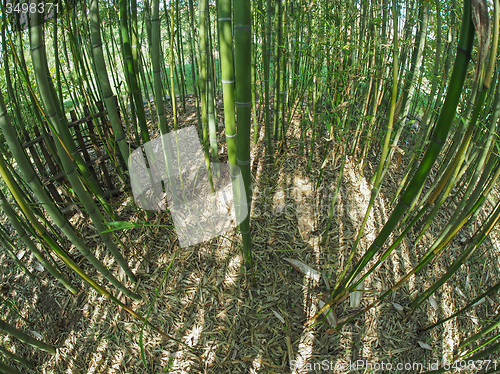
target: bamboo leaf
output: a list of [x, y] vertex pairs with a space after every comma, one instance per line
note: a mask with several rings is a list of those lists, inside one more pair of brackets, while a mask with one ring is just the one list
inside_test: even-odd
[[[363, 289], [363, 282], [360, 282], [358, 286], [355, 289], [350, 295], [350, 307], [353, 308], [359, 308], [361, 301], [362, 293], [363, 292], [359, 291]], [[358, 281], [361, 275], [359, 273], [355, 280], [356, 281]]]
[[419, 344], [421, 348], [428, 350], [431, 350], [432, 352], [432, 349], [430, 345], [421, 341], [418, 341], [418, 345]]
[[271, 310], [273, 313], [280, 321], [281, 322], [284, 324], [285, 324], [285, 320], [284, 319], [280, 314], [275, 311], [276, 310], [271, 309]]
[[36, 339], [37, 337], [37, 339], [42, 341], [44, 340], [42, 335], [39, 333], [33, 330], [31, 332]]
[[[325, 315], [327, 320], [327, 321], [332, 328], [333, 329], [335, 329], [337, 327], [338, 321], [337, 323], [337, 318], [334, 311], [329, 308], [328, 308], [323, 311], [323, 315]], [[322, 308], [325, 306], [325, 303], [321, 300], [318, 301], [318, 305], [321, 309]]]
[[438, 305], [434, 297], [434, 296], [430, 295], [432, 296], [429, 296], [429, 302], [433, 309], [437, 310], [438, 309]]
[[404, 307], [401, 305], [397, 303], [393, 302], [391, 303], [396, 310], [402, 312], [404, 311]]
[[38, 263], [35, 267], [35, 269], [41, 272], [43, 272], [45, 270], [43, 266], [42, 265]]
[[321, 273], [300, 261], [295, 259], [285, 258], [284, 260], [288, 262], [291, 266], [306, 276], [316, 281], [320, 281]]
[[461, 296], [465, 298], [467, 297], [465, 295], [458, 286], [456, 288], [455, 286], [455, 291]]
[[137, 223], [133, 222], [123, 221], [112, 221], [105, 224], [108, 226], [110, 226], [110, 228], [102, 232], [105, 232], [103, 233], [119, 230], [131, 229], [133, 228], [140, 227], [141, 225]]

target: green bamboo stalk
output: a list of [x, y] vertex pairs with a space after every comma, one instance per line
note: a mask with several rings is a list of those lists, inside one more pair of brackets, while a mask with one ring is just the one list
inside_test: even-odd
[[[36, 78], [44, 106], [53, 125], [58, 130], [60, 134], [67, 128], [67, 120], [54, 100], [54, 88], [51, 81], [47, 66], [43, 37], [43, 23], [41, 14], [31, 13], [32, 25], [30, 29], [30, 37], [32, 59], [35, 67]], [[61, 160], [66, 174], [82, 205], [91, 218], [99, 234], [106, 246], [111, 252], [117, 261], [131, 279], [136, 280], [134, 275], [109, 234], [104, 232], [107, 228], [104, 224], [104, 218], [90, 195], [85, 189], [74, 167], [72, 160], [67, 157], [62, 157]], [[60, 154], [64, 154], [73, 147], [76, 153], [80, 156], [72, 140], [66, 141], [55, 136], [57, 149]], [[138, 298], [140, 297], [126, 288], [114, 277], [107, 278], [117, 287], [123, 290], [124, 293], [133, 298]], [[104, 274], [110, 274], [108, 270], [97, 260], [93, 256], [88, 258], [95, 267]], [[56, 134], [54, 129], [53, 133]]]
[[[231, 0], [220, 0], [218, 9], [219, 13], [218, 19], [219, 25], [220, 51], [221, 61], [223, 94], [226, 137], [231, 178], [233, 182], [233, 192], [236, 215], [237, 219], [240, 218], [241, 204], [246, 202], [241, 197], [245, 191], [239, 191], [239, 185], [237, 179], [241, 170], [238, 170], [238, 157], [243, 150], [238, 150], [236, 139], [235, 112], [235, 89], [234, 74], [233, 70], [234, 66], [233, 57], [231, 21]], [[242, 231], [243, 243], [243, 251], [248, 250], [251, 244], [250, 239], [250, 228], [244, 224], [243, 229], [249, 231]], [[252, 264], [251, 252], [243, 252], [246, 267], [250, 268]], [[246, 27], [241, 22], [241, 18], [239, 18], [238, 29], [241, 34], [241, 27]], [[245, 136], [247, 130], [243, 127], [242, 132], [242, 138], [249, 141]], [[239, 4], [238, 8], [242, 7], [244, 10], [247, 4]], [[244, 104], [243, 109], [242, 117], [245, 117]], [[242, 77], [242, 84], [245, 84], [245, 78]], [[246, 156], [242, 161], [247, 162]], [[238, 60], [241, 56], [238, 51]], [[242, 12], [239, 8], [237, 13]], [[242, 101], [243, 104], [249, 101]], [[238, 70], [241, 75], [242, 70]]]
[[356, 252], [357, 247], [362, 237], [375, 200], [379, 193], [383, 178], [384, 172], [389, 166], [385, 164], [389, 154], [389, 150], [395, 117], [396, 102], [397, 98], [398, 78], [399, 61], [398, 32], [399, 12], [397, 2], [393, 2], [393, 22], [394, 26], [393, 45], [393, 73], [392, 88], [391, 103], [387, 128], [383, 145], [382, 152], [372, 188], [369, 202], [361, 225], [347, 261], [342, 272], [339, 277], [336, 284], [335, 289], [340, 285]]
[[[46, 243], [66, 265], [76, 273], [86, 282], [100, 294], [106, 297], [111, 301], [118, 305], [138, 320], [145, 323], [162, 336], [166, 338], [174, 341], [180, 344], [186, 345], [186, 344], [172, 337], [152, 324], [130, 307], [119, 300], [107, 290], [101, 286], [86, 274], [66, 253], [51, 237], [46, 230], [35, 217], [19, 192], [19, 189], [8, 177], [3, 157], [0, 157], [0, 175], [4, 180], [19, 206], [26, 217], [32, 224], [41, 237]], [[4, 328], [0, 319], [0, 329], [9, 333], [8, 327]], [[120, 289], [124, 293], [128, 289]]]
[[119, 147], [122, 162], [126, 165], [130, 154], [128, 145], [119, 115], [117, 104], [114, 99], [104, 58], [100, 28], [101, 22], [99, 12], [98, 0], [90, 0], [90, 17], [92, 48], [94, 63], [92, 66], [95, 66], [95, 74], [98, 80], [102, 93], [103, 100], [111, 123], [116, 141]]
[[251, 82], [251, 53], [252, 49], [251, 44], [252, 37], [251, 22], [251, 11], [250, 0], [242, 0], [234, 4], [234, 34], [235, 78], [237, 82], [235, 94], [237, 113], [237, 160], [241, 173], [245, 190], [244, 199], [242, 195], [240, 205], [246, 207], [247, 214], [245, 219], [239, 225], [243, 240], [243, 252], [245, 260], [245, 265], [249, 269], [252, 265], [251, 247], [252, 249], [250, 222], [250, 213], [252, 193], [251, 186], [250, 152], [251, 112], [252, 107]]
[[10, 239], [5, 233], [5, 230], [2, 226], [2, 230], [0, 232], [0, 243], [2, 244], [2, 248], [6, 251], [15, 263], [17, 267], [25, 273], [31, 281], [36, 282], [37, 280], [33, 274], [29, 270], [24, 263], [19, 260], [14, 252], [16, 248]]
[[[464, 224], [469, 220], [472, 215], [481, 205], [485, 200], [489, 193], [492, 187], [496, 182], [500, 174], [500, 169], [498, 169], [487, 188], [482, 193], [481, 197], [478, 200], [474, 199], [475, 203], [474, 205], [458, 223], [454, 225], [453, 230], [445, 235], [441, 234], [442, 238], [440, 237], [426, 253], [417, 265], [393, 286], [379, 297], [378, 299], [363, 309], [363, 310], [342, 323], [342, 325], [352, 320], [361, 314], [366, 312], [379, 304], [385, 298], [405, 284], [411, 276], [421, 271], [425, 265], [438, 255], [441, 250], [447, 246], [453, 237]], [[491, 230], [499, 218], [494, 216], [492, 219], [496, 222], [492, 225], [489, 225], [489, 230]], [[352, 290], [356, 287], [354, 285], [348, 288]], [[360, 283], [359, 281], [355, 281], [356, 285]], [[341, 328], [340, 324], [337, 328]], [[346, 296], [342, 296], [344, 299]]]
[[44, 342], [34, 338], [19, 330], [4, 321], [0, 319], [0, 330], [5, 332], [12, 336], [13, 336], [25, 343], [42, 350], [51, 354], [56, 354], [56, 348]]
[[207, 1], [205, 9], [206, 27], [207, 29], [205, 38], [207, 57], [207, 69], [206, 92], [207, 115], [208, 119], [209, 138], [211, 158], [214, 171], [218, 176], [219, 170], [218, 164], [219, 162], [218, 152], [217, 135], [217, 125], [215, 105], [214, 84], [214, 67], [213, 56], [210, 40], [211, 29], [210, 14]]
[[399, 220], [413, 200], [416, 193], [424, 183], [427, 176], [443, 145], [451, 125], [456, 109], [465, 77], [466, 70], [470, 57], [470, 53], [474, 36], [474, 29], [472, 25], [470, 14], [470, 4], [465, 0], [463, 20], [459, 45], [454, 69], [448, 90], [448, 94], [430, 143], [426, 152], [416, 172], [395, 209], [379, 234], [356, 267], [355, 271], [351, 274], [348, 282], [351, 282], [354, 277], [381, 247], [394, 228], [395, 223]]
[[466, 0], [464, 4], [463, 18], [455, 63], [448, 88], [447, 96], [426, 152], [417, 170], [394, 210], [382, 229], [363, 256], [351, 272], [347, 280], [342, 284], [342, 288], [337, 288], [323, 308], [310, 320], [309, 324], [313, 323], [321, 313], [342, 297], [345, 292], [345, 286], [350, 286], [358, 274], [363, 270], [366, 265], [381, 248], [409, 207], [423, 184], [440, 152], [448, 134], [462, 90], [466, 74], [475, 33], [471, 18], [471, 7], [470, 2]]
[[[269, 82], [270, 68], [270, 60], [271, 48], [269, 48], [271, 36], [271, 0], [267, 0], [266, 13], [267, 16], [265, 24], [265, 28], [263, 28], [263, 36], [262, 49], [264, 77], [264, 98], [265, 128], [266, 163], [268, 167], [273, 164], [272, 130], [270, 122], [270, 112], [269, 108], [270, 86]], [[262, 10], [262, 6], [258, 7]], [[262, 0], [260, 0], [261, 4]]]
[[424, 327], [420, 331], [424, 332], [432, 329], [458, 316], [464, 313], [468, 310], [474, 306], [480, 301], [487, 296], [491, 295], [500, 290], [500, 281], [494, 285], [468, 303], [462, 308], [448, 317], [445, 318], [437, 322]]
[[[36, 49], [32, 53], [41, 64], [42, 70], [34, 69], [37, 76], [43, 76], [47, 83], [44, 93], [49, 94], [56, 99], [51, 102], [50, 108], [45, 115], [53, 124], [61, 124], [61, 126], [57, 126], [57, 133], [54, 133], [54, 137], [61, 139], [65, 143], [65, 148], [62, 152], [58, 151], [59, 155], [66, 155], [69, 157], [62, 157], [62, 160], [70, 158], [72, 163], [74, 162], [76, 166], [82, 175], [88, 187], [95, 195], [107, 213], [114, 218], [114, 211], [105, 197], [101, 187], [92, 175], [85, 163], [77, 148], [69, 131], [67, 119], [62, 109], [58, 104], [56, 93], [52, 80], [51, 80], [46, 61], [45, 40], [38, 34]], [[43, 27], [40, 25], [36, 27], [37, 31], [43, 34]], [[41, 91], [40, 83], [37, 78], [37, 83]], [[44, 47], [42, 51], [37, 49]]]
[[0, 362], [0, 371], [7, 374], [20, 374], [20, 373], [17, 369], [13, 368], [2, 362]]
[[196, 31], [194, 25], [194, 11], [193, 0], [188, 0], [189, 16], [189, 31], [188, 35], [190, 58], [191, 63], [192, 87], [195, 99], [197, 118], [199, 127], [201, 125], [200, 98], [197, 84], [199, 79], [198, 73], [199, 65], [199, 54], [195, 52], [199, 49], [196, 48]]
[[185, 73], [185, 68], [183, 47], [182, 36], [182, 29], [180, 20], [179, 1], [177, 0], [175, 2], [175, 12], [176, 16], [175, 20], [176, 28], [175, 36], [177, 37], [176, 47], [178, 60], [179, 60], [179, 69], [180, 81], [178, 87], [180, 91], [182, 109], [185, 114], [186, 110], [185, 100], [187, 95]]
[[[139, 73], [140, 49], [138, 35], [138, 25], [137, 4], [137, 0], [130, 0], [130, 21], [129, 28], [132, 58], [134, 69], [136, 76], [136, 80], [139, 81]], [[136, 102], [136, 106], [140, 104]]]
[[[174, 130], [177, 130], [177, 108], [175, 92], [174, 83], [174, 71], [175, 67], [174, 52], [174, 39], [175, 35], [174, 30], [174, 7], [172, 3], [170, 5], [170, 24], [169, 47], [169, 59], [170, 69], [169, 67], [170, 72], [171, 100], [173, 114], [173, 118]], [[167, 12], [166, 8], [164, 12]]]
[[89, 248], [84, 244], [80, 237], [74, 230], [69, 222], [55, 205], [45, 190], [39, 179], [37, 177], [32, 166], [18, 140], [15, 130], [10, 122], [2, 95], [0, 94], [0, 128], [19, 167], [24, 178], [39, 200], [41, 204], [54, 222], [71, 241], [83, 256], [107, 279], [117, 287], [126, 289], [109, 271], [91, 252]]
[[38, 249], [35, 243], [31, 239], [21, 223], [19, 218], [7, 200], [4, 194], [0, 192], [0, 206], [2, 206], [4, 212], [7, 216], [10, 222], [16, 231], [20, 238], [25, 244], [30, 251], [37, 259], [44, 268], [67, 289], [75, 295], [78, 291], [63, 275], [49, 263]]
[[161, 45], [160, 34], [161, 30], [159, 12], [159, 0], [153, 0], [151, 10], [152, 10], [151, 25], [151, 47], [150, 52], [153, 71], [153, 81], [154, 87], [155, 103], [160, 131], [162, 135], [168, 133], [167, 119], [165, 113], [165, 107], [163, 91], [163, 86], [161, 78], [161, 62], [160, 57]]
[[[287, 0], [279, 0], [281, 6], [281, 2], [284, 2], [280, 15], [281, 19], [278, 27], [280, 28], [281, 38], [277, 47], [280, 51], [280, 57], [277, 61], [279, 72], [279, 86], [278, 93], [279, 97], [278, 106], [278, 139], [281, 141], [280, 146], [284, 147], [285, 135], [285, 120], [284, 116], [285, 110], [285, 104], [286, 100], [285, 95], [286, 90], [285, 86], [286, 62], [286, 49], [285, 47], [287, 43], [287, 10], [288, 4]], [[322, 65], [323, 56], [320, 60]]]
[[279, 119], [280, 97], [280, 68], [279, 63], [281, 56], [282, 31], [282, 0], [275, 0], [275, 14], [274, 14], [276, 25], [276, 37], [274, 47], [274, 53], [275, 57], [273, 61], [274, 77], [274, 122], [274, 140], [280, 141]]
[[409, 305], [413, 310], [423, 303], [423, 302], [439, 288], [456, 272], [474, 252], [490, 233], [500, 218], [500, 203], [497, 203], [495, 210], [490, 215], [487, 221], [478, 232], [475, 233], [471, 241], [466, 248], [448, 269], [446, 273], [423, 293], [420, 293], [414, 301]]
[[209, 143], [208, 122], [207, 99], [207, 53], [208, 37], [206, 28], [207, 26], [207, 21], [206, 16], [208, 12], [208, 0], [200, 0], [199, 3], [199, 50], [200, 56], [199, 77], [201, 112], [202, 140], [205, 153], [205, 158], [207, 170], [210, 170], [210, 158]]
[[131, 41], [131, 37], [129, 35], [128, 11], [127, 0], [120, 0], [120, 32], [122, 43], [122, 51], [125, 61], [125, 73], [128, 78], [127, 81], [129, 85], [129, 92], [133, 98], [135, 106], [135, 111], [133, 117], [134, 119], [136, 113], [141, 138], [144, 144], [150, 140], [149, 133], [146, 122], [146, 118], [142, 96], [142, 94], [138, 83], [134, 57], [132, 49], [132, 44], [135, 39]]
[[9, 358], [16, 361], [29, 368], [35, 369], [35, 365], [31, 362], [11, 352], [5, 348], [0, 346], [0, 353]]

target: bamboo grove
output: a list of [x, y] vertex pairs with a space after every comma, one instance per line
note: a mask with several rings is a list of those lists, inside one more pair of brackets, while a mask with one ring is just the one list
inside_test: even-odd
[[[369, 160], [376, 155], [369, 204], [349, 248], [347, 260], [334, 276], [327, 302], [307, 324], [314, 327], [345, 300], [394, 252], [411, 231], [417, 238], [415, 246], [430, 228], [440, 211], [451, 211], [451, 218], [415, 266], [401, 279], [358, 312], [338, 324], [337, 330], [380, 303], [414, 276], [425, 276], [434, 260], [443, 255], [462, 228], [471, 228], [488, 201], [494, 205], [441, 277], [436, 279], [407, 306], [412, 314], [467, 262], [476, 260], [486, 249], [482, 245], [500, 218], [499, 200], [493, 194], [500, 171], [498, 121], [500, 114], [500, 83], [498, 69], [499, 0], [431, 1], [348, 0], [344, 2], [292, 0], [224, 0], [64, 1], [46, 12], [30, 11], [30, 4], [2, 2], [0, 105], [2, 209], [11, 224], [0, 229], [2, 247], [31, 279], [32, 275], [15, 254], [9, 227], [50, 274], [73, 295], [79, 290], [66, 276], [73, 272], [90, 286], [166, 338], [173, 339], [115, 296], [119, 292], [136, 301], [141, 296], [131, 290], [136, 278], [124, 254], [130, 251], [109, 227], [126, 228], [70, 131], [68, 113], [72, 108], [80, 118], [99, 111], [97, 102], [107, 114], [106, 129], [95, 120], [97, 135], [122, 185], [129, 185], [128, 163], [131, 152], [158, 136], [179, 130], [179, 119], [191, 101], [195, 104], [196, 126], [204, 152], [206, 169], [215, 176], [221, 157], [227, 155], [232, 181], [241, 176], [244, 188], [233, 182], [236, 212], [244, 206], [251, 212], [239, 223], [237, 247], [241, 249], [247, 271], [259, 271], [252, 257], [252, 199], [256, 178], [252, 170], [251, 143], [263, 144], [264, 171], [260, 183], [272, 184], [277, 170], [297, 144], [317, 187], [321, 187], [324, 168], [339, 170], [321, 230], [321, 247], [328, 248], [346, 162], [353, 159], [360, 174], [367, 172]], [[57, 185], [90, 220], [98, 238], [128, 278], [124, 282], [96, 257], [95, 250], [68, 220], [64, 204], [57, 200], [40, 174], [46, 172], [23, 147], [26, 132], [31, 138], [52, 136], [53, 143], [47, 142], [48, 151], [66, 179]], [[390, 215], [367, 249], [361, 245], [368, 220], [389, 173], [404, 160], [404, 178], [391, 198]], [[481, 359], [499, 350], [499, 315], [460, 344], [455, 359]], [[498, 294], [497, 283], [449, 318], [463, 314], [487, 296]], [[146, 222], [165, 213], [137, 209], [137, 214]], [[6, 323], [0, 320], [0, 329], [14, 335]], [[86, 260], [81, 266], [72, 259], [77, 254]], [[62, 244], [69, 242], [75, 248], [71, 252]], [[435, 328], [445, 320], [421, 329]], [[34, 344], [45, 351], [53, 347]]]

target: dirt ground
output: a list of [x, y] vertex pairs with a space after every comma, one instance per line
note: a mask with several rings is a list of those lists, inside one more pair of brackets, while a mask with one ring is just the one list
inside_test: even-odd
[[[73, 297], [45, 271], [37, 270], [37, 261], [26, 253], [23, 260], [38, 278], [35, 284], [16, 268], [11, 258], [2, 253], [0, 265], [0, 313], [5, 320], [57, 347], [57, 354], [51, 355], [27, 346], [3, 334], [2, 339], [5, 346], [36, 364], [36, 371], [17, 366], [24, 373], [298, 373], [314, 372], [353, 373], [386, 372], [381, 365], [407, 364], [400, 372], [418, 372], [454, 354], [458, 342], [475, 331], [497, 311], [498, 299], [489, 298], [466, 314], [426, 333], [420, 333], [418, 329], [449, 315], [499, 280], [498, 239], [495, 232], [479, 250], [475, 258], [434, 295], [435, 305], [427, 302], [410, 316], [406, 305], [443, 273], [491, 208], [487, 206], [475, 227], [465, 227], [443, 255], [379, 305], [332, 335], [328, 322], [307, 329], [303, 324], [318, 311], [318, 301], [330, 292], [347, 259], [370, 197], [369, 179], [377, 165], [377, 154], [370, 154], [370, 161], [364, 175], [359, 174], [356, 160], [348, 158], [327, 245], [321, 243], [340, 166], [328, 157], [319, 187], [316, 183], [323, 160], [315, 157], [311, 173], [306, 173], [307, 155], [301, 155], [293, 122], [289, 135], [288, 150], [279, 157], [271, 173], [264, 172], [263, 127], [258, 142], [252, 145], [253, 195], [252, 227], [254, 268], [252, 272], [245, 271], [240, 251], [241, 240], [234, 230], [203, 244], [180, 248], [174, 232], [163, 226], [142, 227], [116, 232], [126, 249], [125, 256], [138, 278], [137, 284], [126, 284], [143, 298], [138, 302], [126, 301], [138, 312], [148, 316], [153, 324], [184, 344], [165, 339], [87, 286], [72, 273], [64, 272], [81, 291]], [[447, 211], [440, 213], [422, 241], [413, 246], [414, 236], [410, 234], [379, 268], [364, 281], [361, 306], [369, 305], [380, 291], [387, 290], [414, 266], [447, 221]], [[355, 260], [366, 250], [390, 212], [389, 200], [400, 183], [404, 165], [394, 167], [386, 178], [369, 220]], [[87, 216], [77, 213], [72, 219], [98, 257], [118, 274], [117, 265], [95, 237]], [[123, 194], [113, 201], [122, 220], [141, 222], [146, 218], [133, 207], [131, 197]], [[318, 271], [317, 275], [304, 275], [291, 266], [285, 259], [298, 260]], [[102, 280], [66, 242], [74, 259], [90, 274], [103, 284]], [[355, 311], [346, 299], [335, 311], [338, 320]], [[169, 215], [155, 213], [147, 222], [160, 225], [171, 224]], [[180, 116], [182, 127], [196, 122], [193, 110]], [[145, 363], [141, 358], [141, 330]], [[459, 199], [458, 195], [452, 199], [451, 206]], [[222, 120], [219, 129], [223, 140]]]

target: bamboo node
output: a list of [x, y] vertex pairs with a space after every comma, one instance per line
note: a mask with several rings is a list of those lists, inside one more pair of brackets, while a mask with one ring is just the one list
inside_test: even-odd
[[250, 160], [242, 161], [238, 159], [237, 158], [238, 165], [243, 165], [241, 166], [245, 165], [249, 165], [250, 164]]

